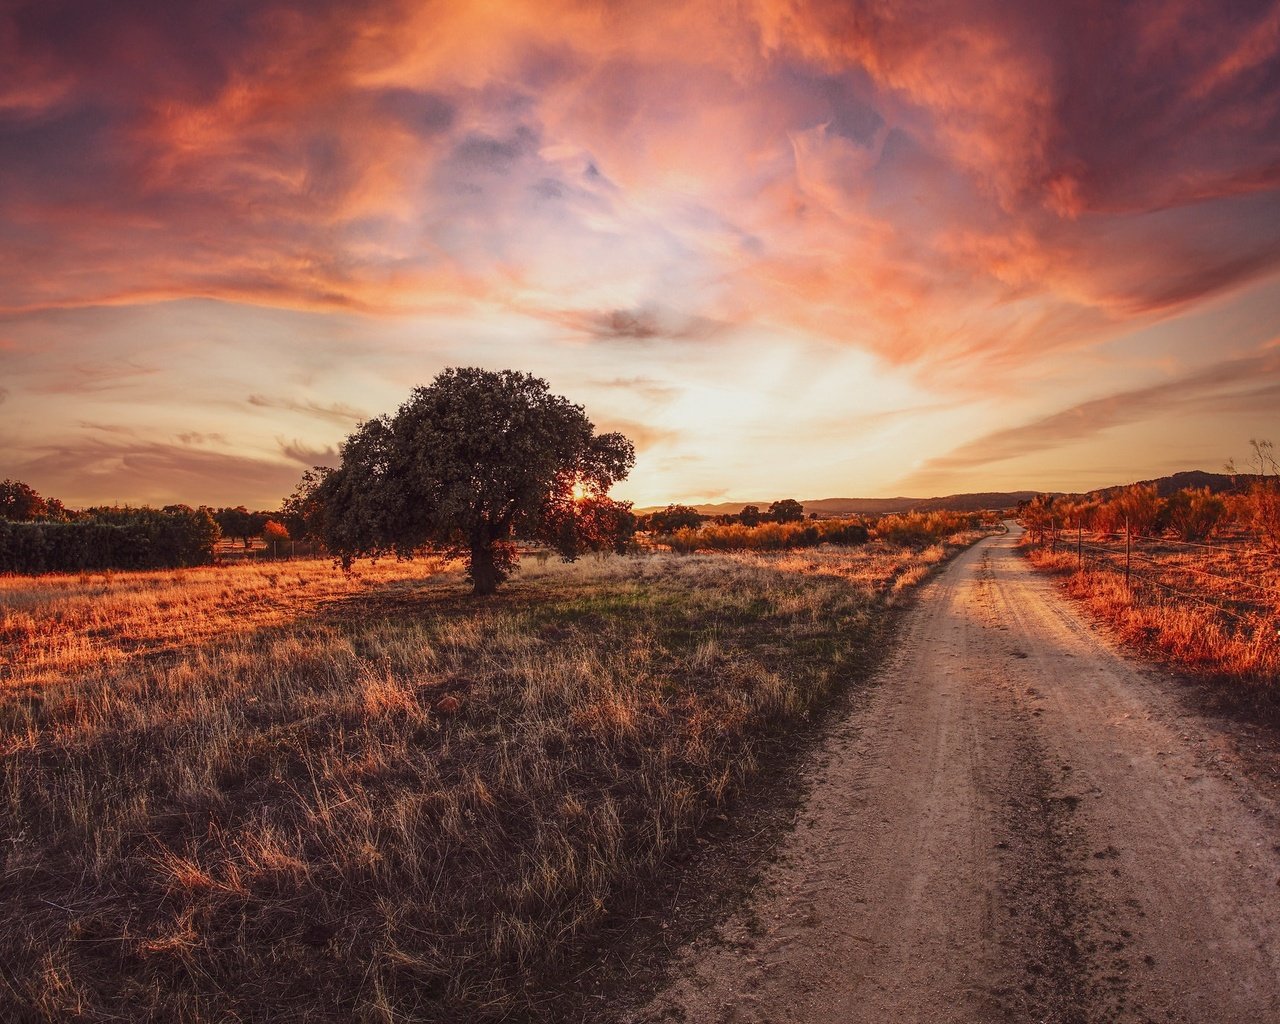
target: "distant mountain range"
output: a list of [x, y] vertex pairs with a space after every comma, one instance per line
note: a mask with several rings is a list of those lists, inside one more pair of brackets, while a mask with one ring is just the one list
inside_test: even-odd
[[[826, 498], [802, 500], [805, 511], [830, 515], [853, 514], [877, 515], [915, 510], [923, 511], [942, 510], [965, 511], [1011, 508], [1042, 493], [1057, 495], [1065, 493], [1058, 491], [1046, 492], [1022, 490], [1006, 492], [977, 492], [925, 498], [904, 496], [881, 498]], [[1214, 493], [1228, 492], [1247, 485], [1253, 477], [1249, 474], [1232, 475], [1199, 471], [1187, 471], [1139, 482], [1156, 486], [1158, 494], [1163, 497], [1185, 488], [1208, 488]], [[700, 514], [711, 516], [739, 513], [746, 504], [753, 504], [765, 512], [772, 500], [745, 501], [693, 505]], [[1090, 497], [1107, 498], [1131, 484], [1120, 484], [1085, 492]], [[662, 506], [653, 506], [636, 510], [641, 513], [653, 511]]]

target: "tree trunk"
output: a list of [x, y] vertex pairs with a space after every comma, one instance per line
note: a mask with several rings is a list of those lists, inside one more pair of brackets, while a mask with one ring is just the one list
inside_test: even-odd
[[477, 596], [486, 596], [495, 593], [500, 577], [495, 563], [492, 542], [480, 541], [473, 541], [471, 546], [469, 571], [473, 584], [473, 594]]

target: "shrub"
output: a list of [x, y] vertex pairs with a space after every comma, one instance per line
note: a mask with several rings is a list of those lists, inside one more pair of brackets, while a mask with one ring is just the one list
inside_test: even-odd
[[1241, 525], [1256, 530], [1263, 540], [1272, 547], [1280, 546], [1280, 483], [1273, 477], [1255, 481], [1247, 493], [1239, 498], [1236, 503], [1237, 518]]
[[261, 537], [267, 544], [285, 542], [291, 540], [289, 531], [283, 524], [274, 520], [268, 520], [263, 527]]
[[1035, 534], [1040, 535], [1050, 528], [1056, 519], [1057, 513], [1053, 496], [1040, 494], [1019, 508], [1021, 517], [1027, 528]]
[[1096, 517], [1096, 527], [1106, 532], [1121, 531], [1127, 528], [1135, 535], [1148, 536], [1158, 532], [1161, 522], [1162, 505], [1155, 486], [1150, 484], [1136, 484], [1126, 488], [1100, 507]]
[[1185, 541], [1203, 540], [1211, 536], [1226, 516], [1226, 504], [1222, 499], [1210, 493], [1209, 488], [1180, 490], [1167, 499], [1165, 513], [1170, 527]]
[[875, 533], [878, 538], [887, 542], [904, 546], [922, 547], [934, 544], [955, 533], [978, 526], [980, 518], [977, 514], [939, 510], [928, 512], [911, 512], [884, 516], [876, 524]]

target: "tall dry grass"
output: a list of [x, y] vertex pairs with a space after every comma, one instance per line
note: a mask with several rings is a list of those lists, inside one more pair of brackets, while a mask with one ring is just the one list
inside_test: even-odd
[[[1155, 541], [1143, 542], [1132, 560], [1131, 582], [1125, 582], [1123, 542], [1110, 542], [1113, 549], [1105, 554], [1089, 552], [1082, 572], [1071, 539], [1065, 538], [1058, 552], [1043, 546], [1028, 546], [1027, 552], [1034, 565], [1061, 576], [1066, 592], [1111, 624], [1123, 641], [1193, 673], [1231, 683], [1269, 705], [1276, 701], [1280, 679], [1280, 558], [1251, 542], [1220, 543], [1211, 548], [1180, 547]], [[1088, 542], [1097, 545], [1103, 541], [1094, 535]]]
[[324, 563], [100, 577], [4, 580], [0, 595], [4, 671], [0, 705], [0, 1020], [255, 1021], [501, 1020], [530, 1015], [529, 997], [627, 893], [653, 876], [750, 778], [766, 754], [853, 675], [882, 631], [885, 611], [947, 555], [940, 545], [919, 553], [875, 543], [861, 548], [761, 555], [655, 556], [527, 566], [503, 594], [486, 602], [464, 596], [458, 571], [393, 562], [348, 578]]

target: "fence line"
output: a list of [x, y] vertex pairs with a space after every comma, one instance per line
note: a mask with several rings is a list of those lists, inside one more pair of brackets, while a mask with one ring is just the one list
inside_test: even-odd
[[[1124, 533], [1105, 533], [1091, 534], [1090, 541], [1086, 542], [1082, 531], [1076, 531], [1076, 537], [1052, 529], [1039, 531], [1041, 547], [1051, 547], [1055, 551], [1060, 540], [1066, 549], [1074, 548], [1079, 560], [1080, 571], [1085, 569], [1085, 553], [1092, 554], [1095, 572], [1098, 568], [1126, 577], [1126, 583], [1135, 594], [1140, 587], [1159, 591], [1184, 601], [1198, 604], [1240, 623], [1256, 618], [1273, 616], [1277, 609], [1256, 598], [1232, 595], [1216, 598], [1203, 592], [1191, 593], [1170, 585], [1135, 567], [1132, 562], [1137, 559], [1143, 568], [1165, 568], [1150, 552], [1141, 550], [1132, 542], [1137, 539]], [[1176, 570], [1215, 580], [1230, 587], [1248, 590], [1265, 596], [1270, 601], [1280, 601], [1280, 589], [1261, 585], [1233, 576], [1227, 576], [1178, 562]], [[1223, 545], [1203, 545], [1160, 538], [1156, 543], [1190, 546], [1222, 551]], [[1108, 539], [1112, 537], [1129, 542], [1126, 548], [1110, 547], [1092, 542], [1095, 538]]]
[[[1179, 570], [1189, 572], [1228, 584], [1254, 591], [1272, 599], [1280, 600], [1280, 588], [1259, 585], [1234, 576], [1225, 576], [1193, 565], [1179, 564]], [[1119, 551], [1092, 543], [1092, 539], [1098, 537], [1124, 539], [1125, 533], [1090, 533], [1091, 541], [1087, 542], [1077, 539], [1074, 546], [1079, 550], [1118, 555]], [[1142, 559], [1154, 565], [1161, 565], [1150, 553], [1131, 543], [1130, 557]], [[1152, 541], [1160, 545], [1184, 543], [1160, 538]], [[1216, 547], [1209, 545], [1194, 545], [1202, 548], [1221, 551], [1222, 547]], [[1057, 539], [1070, 536], [1058, 530]], [[1140, 539], [1131, 537], [1131, 541]]]
[[[1276, 600], [1280, 600], [1280, 589], [1269, 587], [1260, 586], [1238, 578], [1224, 576], [1201, 569], [1194, 566], [1180, 565], [1179, 570], [1188, 572], [1254, 591], [1265, 595]], [[1159, 563], [1146, 552], [1135, 551], [1134, 555], [1145, 560], [1151, 564], [1158, 565]]]
[[[1130, 579], [1146, 585], [1153, 586], [1173, 595], [1211, 607], [1235, 618], [1241, 619], [1241, 613], [1228, 608], [1220, 601], [1216, 601], [1201, 594], [1193, 594], [1182, 591], [1148, 575], [1130, 568], [1129, 573]], [[1124, 573], [1125, 569], [1109, 559], [1102, 559], [1101, 563], [1119, 575]], [[1089, 550], [1100, 552], [1106, 555], [1114, 555], [1119, 556], [1120, 552], [1098, 547], [1089, 547]], [[1234, 603], [1250, 603], [1242, 600]]]

